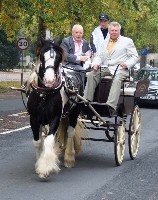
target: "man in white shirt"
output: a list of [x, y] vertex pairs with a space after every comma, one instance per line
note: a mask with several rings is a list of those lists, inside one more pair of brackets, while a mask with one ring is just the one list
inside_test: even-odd
[[92, 32], [92, 34], [90, 40], [90, 44], [92, 52], [94, 55], [95, 57], [96, 53], [104, 41], [105, 39], [109, 34], [108, 35], [108, 30], [109, 16], [105, 14], [100, 14], [99, 17], [99, 26], [95, 28]]

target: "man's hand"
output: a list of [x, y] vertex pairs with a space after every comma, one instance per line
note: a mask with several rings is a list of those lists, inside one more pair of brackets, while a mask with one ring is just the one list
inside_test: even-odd
[[96, 53], [94, 53], [93, 55], [95, 58], [96, 54]]
[[90, 57], [91, 56], [91, 52], [89, 51], [88, 50], [85, 54], [85, 55]]
[[122, 69], [127, 69], [127, 65], [124, 63], [123, 63], [119, 65], [121, 66], [120, 67], [124, 68]]
[[99, 65], [95, 64], [97, 65], [93, 65], [92, 68], [94, 71], [98, 71], [99, 67]]
[[91, 56], [80, 56], [80, 61], [86, 62], [85, 61], [87, 60], [89, 60], [87, 59]]

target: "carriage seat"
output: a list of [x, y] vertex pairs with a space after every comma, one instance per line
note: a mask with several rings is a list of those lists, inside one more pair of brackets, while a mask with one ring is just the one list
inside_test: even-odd
[[[129, 77], [129, 78], [123, 81], [123, 85], [120, 92], [120, 96], [124, 96], [139, 97], [145, 96], [148, 91], [149, 83], [149, 81], [147, 80], [140, 80], [136, 83], [137, 82], [133, 82], [131, 77]], [[101, 81], [97, 87], [94, 96], [94, 102], [96, 102], [105, 103], [107, 100], [111, 85], [112, 78], [110, 77], [112, 76], [105, 76], [105, 77], [101, 79]]]
[[[95, 91], [94, 98], [94, 100], [92, 101], [96, 102], [105, 103], [107, 100], [111, 86], [112, 80], [112, 76], [106, 76], [102, 77], [100, 82], [97, 87]], [[124, 88], [128, 86], [130, 83], [132, 78], [129, 75], [129, 79], [128, 77], [127, 79], [123, 81], [122, 85], [122, 89], [124, 86]]]
[[126, 87], [124, 88], [124, 92], [123, 94], [123, 89], [121, 89], [121, 95], [125, 94], [123, 95], [127, 96], [134, 96], [136, 89], [137, 88], [130, 87]]

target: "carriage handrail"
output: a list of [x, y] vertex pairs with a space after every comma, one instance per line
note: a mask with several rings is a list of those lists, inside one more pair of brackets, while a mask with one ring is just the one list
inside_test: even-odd
[[[89, 72], [91, 68], [89, 69], [75, 69], [70, 66], [67, 67], [66, 65], [62, 65], [63, 68], [67, 69], [78, 72], [84, 73]], [[83, 67], [79, 65], [75, 65], [81, 67], [81, 68]]]
[[[87, 69], [75, 69], [70, 66], [62, 65], [62, 67], [73, 71], [84, 73], [91, 71], [91, 67]], [[112, 75], [112, 80], [115, 76], [117, 71], [120, 64], [118, 64], [116, 68], [113, 76]], [[83, 67], [79, 65], [75, 65], [78, 66], [82, 68]]]

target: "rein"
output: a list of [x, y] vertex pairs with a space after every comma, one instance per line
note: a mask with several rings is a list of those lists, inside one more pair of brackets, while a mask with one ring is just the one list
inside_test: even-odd
[[[27, 111], [28, 111], [27, 108], [26, 104], [24, 100], [23, 91], [21, 91], [21, 98], [24, 106]], [[21, 78], [21, 89], [23, 86], [23, 71], [22, 69]], [[25, 81], [24, 86], [26, 83]]]

